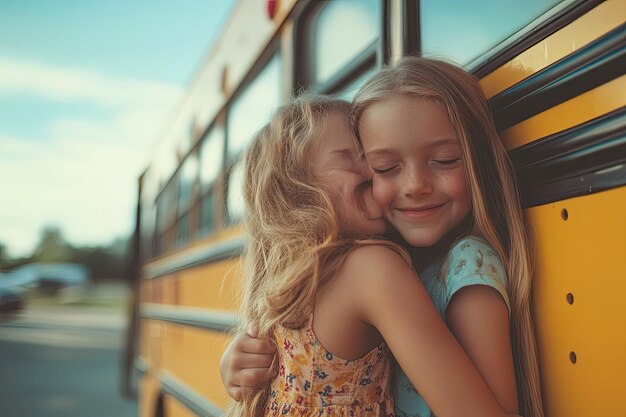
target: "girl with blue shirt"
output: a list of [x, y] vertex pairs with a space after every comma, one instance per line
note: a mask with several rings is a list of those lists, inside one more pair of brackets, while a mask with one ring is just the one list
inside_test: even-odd
[[[439, 313], [474, 364], [500, 404], [506, 411], [534, 417], [543, 415], [536, 350], [530, 305], [530, 295], [532, 267], [528, 236], [508, 155], [497, 135], [485, 97], [476, 80], [464, 70], [438, 60], [406, 57], [395, 66], [380, 70], [359, 90], [353, 102], [352, 119], [360, 150], [372, 172], [372, 191], [374, 200], [382, 207], [385, 220], [398, 232], [402, 241], [411, 248], [419, 275]], [[231, 395], [241, 387], [254, 385], [266, 378], [273, 351], [265, 342], [238, 335], [225, 355], [222, 368], [225, 383]], [[424, 417], [445, 407], [430, 395], [439, 382], [435, 374], [420, 386], [411, 385], [400, 363], [394, 379], [395, 411], [399, 416]]]

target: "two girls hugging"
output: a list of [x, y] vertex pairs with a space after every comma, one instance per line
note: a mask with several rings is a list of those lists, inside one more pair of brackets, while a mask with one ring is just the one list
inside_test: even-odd
[[241, 329], [222, 358], [221, 374], [229, 394], [236, 399], [225, 412], [228, 417], [290, 416], [294, 417], [429, 416], [543, 416], [537, 359], [530, 304], [532, 266], [530, 243], [508, 154], [499, 139], [484, 95], [477, 81], [464, 70], [439, 60], [405, 57], [395, 66], [379, 70], [357, 93], [352, 104], [324, 96], [302, 96], [277, 110], [269, 123], [255, 137], [245, 157], [244, 197], [248, 208], [246, 220], [245, 285]]

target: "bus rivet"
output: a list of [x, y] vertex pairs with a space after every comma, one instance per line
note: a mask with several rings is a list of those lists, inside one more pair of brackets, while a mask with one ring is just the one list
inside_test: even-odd
[[568, 293], [566, 296], [566, 301], [567, 299], [568, 304], [572, 305], [574, 301], [574, 297], [572, 293]]
[[561, 214], [562, 219], [565, 221], [567, 221], [569, 216], [568, 211], [567, 209], [562, 209]]
[[569, 357], [570, 361], [572, 364], [576, 364], [577, 360], [577, 358], [576, 353], [572, 351], [571, 353], [570, 351]]

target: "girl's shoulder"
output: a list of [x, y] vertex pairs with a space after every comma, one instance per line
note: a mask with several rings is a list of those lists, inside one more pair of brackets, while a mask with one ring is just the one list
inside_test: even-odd
[[367, 265], [384, 261], [389, 261], [396, 262], [401, 259], [410, 269], [411, 265], [411, 258], [407, 251], [401, 246], [394, 242], [382, 239], [369, 239], [356, 241], [351, 251], [347, 254], [346, 259], [350, 264], [363, 265]]
[[475, 235], [467, 235], [458, 240], [453, 244], [448, 253], [448, 259], [460, 258], [462, 259], [471, 258], [480, 263], [480, 259], [484, 259], [487, 258], [502, 263], [502, 262], [494, 247], [487, 241], [483, 238]]
[[480, 236], [470, 235], [458, 240], [450, 249], [440, 272], [446, 287], [446, 297], [447, 301], [461, 288], [472, 285], [487, 285], [497, 290], [503, 297], [508, 305], [507, 289], [508, 285], [506, 270], [500, 257], [493, 246]]
[[410, 256], [401, 246], [393, 242], [380, 239], [370, 239], [366, 240], [356, 241], [352, 248], [346, 253], [341, 267], [339, 271], [338, 276], [344, 280], [355, 280], [354, 284], [367, 282], [369, 280], [375, 281], [389, 276], [389, 271], [394, 271], [398, 273], [405, 272], [412, 272]]

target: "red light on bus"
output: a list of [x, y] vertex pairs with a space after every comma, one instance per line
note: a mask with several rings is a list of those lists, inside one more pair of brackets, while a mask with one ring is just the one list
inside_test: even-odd
[[266, 4], [267, 8], [267, 12], [270, 19], [273, 19], [275, 15], [276, 10], [276, 6], [277, 0], [267, 0]]

